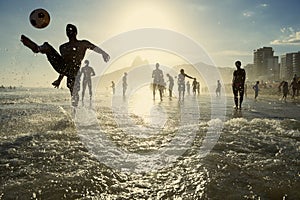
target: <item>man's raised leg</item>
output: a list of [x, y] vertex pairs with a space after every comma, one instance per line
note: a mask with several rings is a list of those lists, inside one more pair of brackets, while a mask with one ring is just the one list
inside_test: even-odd
[[63, 58], [62, 57], [51, 45], [46, 42], [43, 45], [39, 46], [34, 42], [24, 35], [21, 35], [21, 41], [24, 45], [25, 46], [32, 50], [35, 53], [39, 53], [46, 54], [48, 60], [56, 72], [57, 72], [62, 75], [66, 76], [70, 75], [68, 73], [68, 71]]
[[39, 51], [39, 46], [27, 37], [25, 35], [21, 35], [21, 41], [24, 45], [25, 46], [32, 50], [34, 53], [38, 53]]

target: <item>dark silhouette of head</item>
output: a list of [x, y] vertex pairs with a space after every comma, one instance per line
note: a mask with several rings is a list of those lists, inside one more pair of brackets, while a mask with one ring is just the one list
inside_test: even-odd
[[184, 74], [184, 69], [181, 69], [180, 72], [182, 74]]
[[67, 24], [66, 29], [66, 34], [70, 40], [70, 38], [76, 38], [77, 33], [77, 29], [75, 25], [71, 24]]
[[240, 61], [237, 61], [236, 60], [235, 65], [237, 68], [238, 69], [242, 68], [241, 67], [241, 62]]
[[156, 63], [156, 69], [160, 68], [159, 67], [159, 63]]
[[89, 61], [87, 60], [86, 60], [83, 62], [87, 65], [89, 65]]

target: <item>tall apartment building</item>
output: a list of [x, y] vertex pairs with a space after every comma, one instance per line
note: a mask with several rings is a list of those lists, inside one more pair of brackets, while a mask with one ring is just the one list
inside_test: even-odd
[[272, 80], [270, 79], [276, 80], [278, 77], [279, 79], [279, 70], [278, 57], [276, 56], [274, 56], [274, 51], [272, 47], [264, 47], [256, 50], [254, 50], [254, 66], [255, 74], [256, 76], [266, 80]]
[[287, 78], [287, 73], [288, 69], [287, 65], [288, 67], [287, 60], [287, 54], [283, 55], [281, 55], [280, 68], [280, 75], [279, 75], [281, 80], [286, 80]]
[[290, 80], [294, 77], [295, 73], [299, 78], [300, 74], [300, 50], [299, 52], [293, 53], [288, 53], [284, 55], [281, 56], [280, 74], [280, 79], [285, 80]]
[[270, 58], [268, 58], [267, 67], [268, 65], [267, 70], [268, 76], [269, 76], [271, 80], [278, 80], [279, 78], [280, 69], [279, 68], [279, 58], [278, 56], [274, 56]]
[[248, 65], [244, 66], [244, 68], [246, 72], [246, 79], [249, 81], [255, 81], [257, 80], [254, 67], [254, 64], [246, 64]]
[[293, 59], [292, 63], [293, 69], [293, 74], [296, 74], [299, 78], [300, 76], [300, 51], [296, 53], [293, 53]]

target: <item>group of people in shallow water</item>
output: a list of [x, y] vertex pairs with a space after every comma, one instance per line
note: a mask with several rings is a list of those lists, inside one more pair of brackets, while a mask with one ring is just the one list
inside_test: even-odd
[[[237, 70], [234, 71], [233, 75], [232, 88], [234, 95], [235, 108], [237, 109], [241, 109], [242, 107], [243, 98], [245, 91], [246, 87], [245, 83], [246, 77], [246, 73], [244, 69], [241, 69], [241, 63], [240, 61], [236, 61], [235, 63]], [[286, 102], [287, 96], [289, 92], [289, 88], [292, 88], [292, 99], [299, 95], [300, 87], [300, 80], [295, 73], [293, 80], [292, 80], [290, 86], [287, 81], [283, 81], [279, 84], [278, 88], [280, 93], [282, 90], [282, 96], [281, 100]], [[260, 90], [259, 86], [260, 82], [256, 80], [256, 84], [252, 87], [254, 91], [254, 99], [256, 100], [258, 96], [258, 94]]]
[[[80, 72], [81, 63], [88, 49], [92, 50], [97, 53], [101, 54], [105, 62], [109, 61], [110, 57], [106, 52], [87, 40], [77, 40], [77, 27], [72, 24], [67, 24], [66, 29], [66, 34], [69, 40], [69, 41], [63, 44], [59, 48], [60, 54], [47, 42], [46, 42], [39, 46], [24, 35], [21, 35], [21, 42], [35, 53], [41, 53], [46, 55], [48, 60], [54, 69], [59, 73], [59, 78], [51, 84], [55, 87], [59, 87], [60, 83], [65, 75], [67, 78], [67, 86], [70, 91], [72, 101], [72, 105], [76, 107], [78, 105], [80, 85], [78, 80], [81, 74], [84, 73], [83, 84], [83, 91], [82, 98], [87, 84], [89, 86], [90, 98], [92, 94], [91, 80], [90, 77], [96, 74], [94, 72], [91, 68], [87, 67], [89, 63], [88, 61], [85, 62], [86, 66], [82, 68], [82, 71]], [[238, 60], [236, 63], [237, 69], [234, 73], [233, 87], [234, 97], [236, 107], [242, 108], [241, 107], [243, 99], [245, 75], [245, 70], [240, 68], [241, 64]], [[200, 86], [196, 79], [190, 76], [184, 72], [182, 68], [177, 78], [178, 82], [179, 102], [184, 100], [186, 86], [185, 77], [193, 79], [193, 93], [195, 94], [197, 90], [199, 91]], [[155, 100], [156, 89], [158, 89], [161, 101], [162, 100], [163, 88], [163, 72], [159, 69], [159, 65], [157, 62], [156, 67], [152, 74], [153, 82], [153, 97]], [[174, 79], [168, 74], [167, 76], [169, 80], [169, 96], [172, 97], [172, 92], [174, 84]], [[127, 87], [127, 73], [124, 73], [123, 80], [123, 95], [125, 95]], [[220, 95], [220, 88], [218, 88], [216, 92]], [[240, 97], [239, 104], [238, 105], [238, 93]], [[113, 92], [114, 88], [114, 82], [112, 82]]]
[[[163, 100], [166, 88], [168, 91], [168, 95], [170, 99], [173, 97], [174, 78], [168, 73], [166, 75], [168, 79], [166, 82], [164, 79], [163, 71], [158, 67], [160, 67], [159, 63], [156, 63], [156, 66], [152, 73], [153, 83], [152, 81], [151, 87], [153, 94], [153, 100], [155, 100], [157, 91], [158, 91], [161, 102]], [[186, 84], [185, 81], [185, 77], [187, 77], [193, 80], [192, 84], [193, 94], [200, 94], [200, 84], [197, 80], [197, 79], [192, 77], [188, 75], [184, 72], [184, 69], [181, 69], [179, 74], [177, 78], [176, 76], [174, 77], [178, 79], [178, 82], [179, 101], [184, 101], [185, 90], [187, 89], [188, 94], [190, 94], [190, 84], [188, 80]], [[122, 79], [123, 96], [125, 97], [127, 88], [128, 87], [127, 78], [127, 72], [124, 72]], [[111, 86], [113, 94], [115, 94], [115, 82], [111, 80]], [[169, 83], [168, 88], [167, 87], [167, 83]]]
[[281, 92], [281, 90], [283, 95], [281, 100], [286, 101], [287, 97], [287, 96], [289, 93], [289, 88], [293, 89], [292, 90], [292, 94], [291, 92], [292, 99], [295, 99], [296, 96], [299, 96], [300, 86], [300, 80], [297, 76], [296, 74], [295, 74], [290, 84], [290, 86], [287, 81], [283, 81], [280, 83], [278, 87], [278, 91]]
[[[278, 92], [281, 93], [282, 93], [281, 101], [282, 101], [286, 102], [288, 94], [290, 94], [292, 99], [295, 99], [298, 95], [299, 97], [300, 85], [300, 80], [297, 76], [296, 74], [295, 74], [290, 84], [286, 81], [285, 80], [280, 82], [280, 83], [278, 86]], [[256, 81], [255, 86], [254, 84], [252, 88], [254, 91], [254, 98], [256, 101], [260, 90], [260, 81]], [[267, 88], [267, 84], [263, 84], [263, 88]], [[291, 95], [290, 92], [290, 87], [292, 90]], [[271, 84], [270, 87], [272, 87]]]
[[[163, 94], [166, 87], [166, 83], [164, 80], [163, 72], [160, 68], [159, 70], [159, 63], [156, 63], [156, 69], [153, 70], [152, 75], [153, 81], [152, 86], [153, 94], [153, 98], [155, 101], [156, 91], [157, 89], [159, 92], [160, 99], [162, 102], [163, 98]], [[194, 78], [190, 76], [184, 72], [184, 69], [181, 69], [179, 74], [178, 75], [177, 79], [178, 87], [178, 93], [179, 95], [178, 100], [180, 101], [184, 101], [185, 92], [186, 88], [185, 77], [189, 78], [194, 80], [195, 83], [193, 83], [193, 90], [196, 94], [196, 87], [197, 83], [196, 78]], [[167, 74], [169, 85], [168, 89], [169, 93], [169, 98], [172, 98], [173, 89], [174, 85], [174, 78], [169, 74]], [[195, 84], [195, 88], [194, 86]]]
[[[83, 100], [85, 91], [87, 85], [89, 88], [90, 100], [92, 96], [91, 76], [95, 75], [94, 69], [89, 66], [89, 61], [85, 60], [85, 65], [80, 71], [81, 63], [87, 50], [91, 50], [102, 55], [104, 61], [108, 63], [110, 56], [103, 50], [87, 40], [77, 40], [77, 29], [75, 25], [71, 24], [67, 24], [66, 29], [66, 34], [69, 40], [69, 41], [63, 44], [59, 48], [59, 53], [47, 42], [46, 42], [39, 46], [24, 35], [21, 35], [21, 42], [35, 53], [45, 54], [50, 64], [51, 64], [55, 71], [59, 73], [59, 78], [52, 83], [54, 87], [58, 88], [64, 76], [67, 76], [67, 86], [70, 91], [73, 107], [78, 106], [80, 86], [80, 78], [83, 73], [83, 81], [82, 100]], [[241, 64], [240, 60], [235, 62], [236, 69], [233, 73], [232, 88], [234, 99], [235, 109], [241, 109], [245, 91], [245, 86], [246, 74], [245, 70], [241, 68]], [[190, 88], [190, 82], [185, 83], [185, 78], [193, 79], [192, 85], [193, 93], [200, 93], [200, 84], [197, 79], [190, 76], [184, 72], [184, 69], [181, 69], [177, 77], [178, 85], [179, 101], [184, 101], [185, 89], [189, 94]], [[163, 92], [166, 87], [162, 71], [159, 67], [159, 63], [157, 63], [155, 69], [152, 74], [153, 82], [152, 86], [153, 92], [153, 100], [156, 96], [156, 90], [159, 91], [160, 100], [162, 100]], [[295, 76], [291, 84], [292, 90], [292, 95], [293, 99], [299, 92], [300, 86], [300, 82], [297, 78]], [[283, 99], [286, 99], [288, 92], [288, 83], [283, 80], [279, 87], [283, 92]], [[169, 91], [169, 97], [172, 97], [172, 92], [174, 85], [174, 78], [169, 74], [167, 74], [169, 85], [168, 89]], [[122, 79], [123, 83], [123, 95], [125, 95], [128, 84], [127, 83], [127, 73], [125, 72]], [[221, 84], [219, 80], [217, 82], [216, 95], [221, 96]], [[259, 89], [258, 82], [252, 87], [255, 91], [255, 99], [257, 98]], [[115, 84], [112, 80], [113, 93], [115, 93]]]

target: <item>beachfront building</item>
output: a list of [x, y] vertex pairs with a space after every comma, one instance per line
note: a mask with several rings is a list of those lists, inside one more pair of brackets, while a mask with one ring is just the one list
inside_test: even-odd
[[281, 56], [280, 75], [280, 79], [283, 80], [290, 80], [294, 77], [295, 73], [297, 76], [300, 76], [300, 51], [298, 52], [292, 53], [288, 53], [284, 55]]
[[254, 69], [256, 77], [257, 77], [261, 80], [274, 80], [278, 79], [279, 75], [279, 71], [278, 56], [274, 56], [274, 51], [272, 47], [264, 47], [262, 48], [261, 48], [254, 50]]
[[246, 72], [247, 76], [246, 77], [247, 81], [256, 81], [256, 76], [254, 66], [254, 64], [246, 64], [248, 65], [244, 66], [244, 68]]
[[293, 74], [296, 74], [299, 78], [300, 74], [300, 51], [296, 53], [293, 53], [293, 59], [292, 63], [293, 69]]
[[278, 56], [274, 56], [269, 58], [268, 57], [267, 64], [267, 72], [270, 78], [268, 79], [273, 80], [278, 80], [279, 78], [280, 69], [279, 68], [279, 58]]

